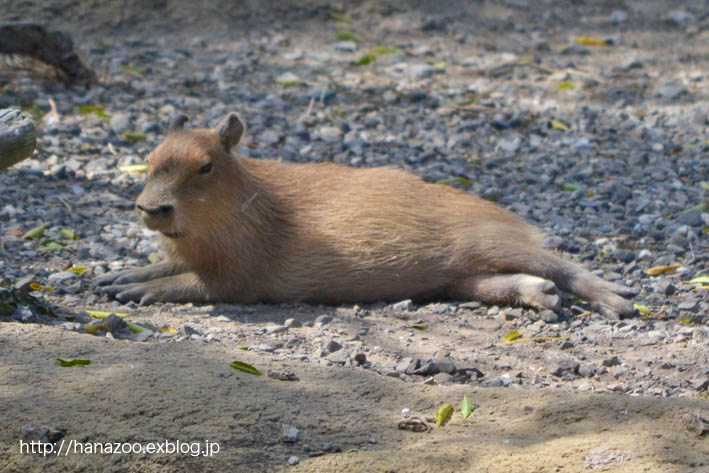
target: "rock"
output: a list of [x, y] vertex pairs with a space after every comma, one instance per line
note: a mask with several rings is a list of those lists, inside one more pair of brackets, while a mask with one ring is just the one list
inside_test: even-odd
[[283, 442], [288, 443], [296, 443], [298, 440], [299, 432], [297, 428], [291, 425], [286, 424], [282, 424]]
[[336, 352], [342, 348], [342, 345], [336, 341], [331, 339], [332, 340], [329, 340], [326, 346], [326, 350], [330, 353]]
[[689, 432], [701, 437], [709, 433], [709, 418], [699, 413], [687, 413], [682, 417], [682, 421]]
[[389, 306], [390, 310], [401, 313], [402, 312], [408, 312], [413, 311], [415, 307], [412, 300], [408, 299], [396, 303]]
[[520, 318], [523, 314], [523, 310], [520, 308], [510, 308], [512, 309], [508, 309], [504, 310], [505, 320], [509, 321], [514, 320]]
[[674, 100], [682, 94], [687, 92], [686, 89], [677, 85], [673, 82], [668, 82], [656, 88], [656, 93], [661, 97], [668, 100]]
[[658, 290], [665, 295], [670, 296], [676, 293], [677, 289], [676, 286], [673, 285], [671, 281], [667, 280], [662, 280], [657, 283]]
[[110, 126], [113, 131], [117, 134], [121, 134], [129, 129], [130, 123], [130, 115], [123, 113], [114, 113], [110, 121]]
[[630, 263], [635, 260], [636, 256], [634, 252], [629, 250], [618, 249], [613, 252], [613, 258], [624, 263]]
[[628, 13], [624, 10], [616, 10], [611, 13], [610, 20], [615, 24], [619, 24], [627, 22], [629, 17]]
[[580, 391], [589, 391], [593, 389], [593, 385], [591, 382], [585, 381], [578, 385], [577, 389]]
[[354, 355], [354, 361], [359, 365], [361, 365], [365, 363], [367, 359], [365, 354], [361, 352], [359, 352]]
[[701, 376], [697, 378], [696, 378], [691, 382], [692, 388], [698, 391], [703, 391], [707, 390], [708, 387], [709, 389], [709, 377], [705, 376]]
[[565, 376], [579, 374], [580, 363], [572, 359], [565, 358], [557, 361], [551, 366], [550, 373], [554, 376], [561, 377]]
[[283, 333], [288, 331], [288, 327], [284, 325], [270, 325], [265, 328], [266, 333], [271, 334]]
[[336, 127], [332, 126], [325, 126], [320, 128], [317, 135], [325, 142], [332, 143], [340, 141], [342, 134], [342, 130]]
[[413, 76], [416, 80], [420, 80], [432, 76], [436, 70], [433, 66], [426, 64], [413, 64], [408, 67], [409, 74]]
[[612, 468], [616, 468], [622, 465], [633, 461], [637, 456], [634, 452], [627, 450], [601, 448], [589, 452], [585, 459], [585, 468], [593, 470], [606, 470]]
[[559, 321], [559, 316], [556, 312], [549, 310], [544, 310], [539, 313], [540, 319], [547, 323], [554, 323]]
[[300, 458], [297, 456], [293, 455], [288, 458], [288, 464], [292, 466], [298, 465], [300, 462]]
[[324, 326], [328, 324], [332, 321], [332, 317], [324, 314], [317, 317], [314, 322], [318, 326]]
[[298, 320], [293, 318], [289, 318], [285, 320], [284, 325], [285, 327], [290, 328], [297, 328], [302, 327], [302, 323]]
[[446, 373], [439, 373], [434, 376], [435, 383], [438, 384], [446, 384], [451, 382], [453, 378], [450, 374]]
[[63, 431], [47, 425], [35, 424], [21, 426], [20, 432], [22, 439], [26, 441], [37, 441], [45, 443], [56, 443], [64, 437], [66, 433]]
[[431, 376], [437, 374], [439, 371], [438, 366], [436, 362], [432, 360], [428, 360], [423, 362], [420, 367], [411, 372], [407, 370], [407, 374], [413, 374], [421, 376]]
[[704, 225], [701, 213], [699, 210], [694, 209], [683, 213], [677, 218], [677, 222], [681, 224], [690, 226], [695, 227], [700, 227]]
[[603, 360], [602, 365], [606, 367], [611, 367], [620, 365], [620, 361], [618, 357], [617, 356], [613, 356], [611, 357]]
[[323, 445], [322, 450], [327, 453], [334, 451], [335, 449], [333, 445], [333, 444], [328, 442]]
[[25, 291], [29, 290], [30, 284], [35, 281], [35, 277], [34, 273], [29, 275], [25, 276], [16, 280], [13, 285], [17, 290], [21, 291]]
[[337, 51], [348, 52], [354, 52], [358, 50], [359, 48], [357, 43], [353, 41], [339, 41], [341, 42], [336, 42], [333, 46]]
[[57, 272], [49, 275], [48, 280], [49, 285], [61, 285], [65, 283], [70, 280], [77, 278], [77, 275], [70, 271], [63, 271], [61, 272]]
[[694, 21], [694, 15], [686, 11], [682, 10], [674, 10], [667, 13], [667, 18], [668, 22], [676, 25], [680, 25], [684, 23]]
[[453, 361], [447, 358], [441, 358], [434, 360], [434, 362], [437, 368], [438, 372], [448, 373], [452, 375], [456, 373], [457, 369]]
[[201, 331], [189, 325], [184, 325], [184, 331], [187, 336], [195, 335], [200, 336], [204, 335]]
[[699, 302], [695, 299], [688, 299], [684, 301], [683, 301], [677, 305], [677, 309], [684, 311], [694, 311], [697, 307]]
[[339, 350], [330, 354], [325, 358], [333, 363], [342, 364], [346, 364], [349, 360], [349, 353], [345, 350]]

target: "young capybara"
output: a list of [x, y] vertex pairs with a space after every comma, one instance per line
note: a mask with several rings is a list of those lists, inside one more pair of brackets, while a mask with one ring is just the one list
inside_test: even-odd
[[517, 304], [556, 310], [560, 303], [557, 288], [585, 299], [604, 313], [630, 315], [634, 311], [632, 303], [618, 295], [632, 294], [629, 288], [610, 283], [542, 248], [542, 235], [517, 216], [485, 200], [448, 186], [427, 183], [405, 172], [387, 168], [360, 169], [327, 163], [296, 164], [269, 160], [257, 160], [231, 154], [246, 129], [238, 115], [232, 112], [213, 129], [184, 130], [185, 115], [173, 119], [167, 138], [150, 154], [147, 182], [135, 205], [144, 225], [159, 232], [168, 260], [142, 268], [109, 273], [98, 280], [108, 294], [123, 302], [137, 301], [144, 305], [158, 301], [187, 302], [215, 301], [244, 303], [269, 302], [356, 303], [421, 298], [446, 298], [483, 301], [492, 304]]

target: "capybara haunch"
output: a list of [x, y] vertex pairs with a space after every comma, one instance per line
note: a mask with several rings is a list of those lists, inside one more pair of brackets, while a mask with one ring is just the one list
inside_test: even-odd
[[627, 294], [629, 289], [606, 281], [542, 248], [540, 233], [517, 216], [489, 202], [449, 186], [427, 183], [405, 172], [387, 168], [362, 169], [326, 163], [297, 164], [231, 155], [246, 129], [238, 115], [232, 112], [213, 129], [184, 129], [185, 115], [172, 120], [167, 138], [150, 154], [146, 185], [135, 206], [146, 227], [159, 232], [168, 257], [165, 262], [105, 275], [98, 282], [120, 301], [137, 301], [145, 305], [156, 301], [191, 302], [216, 301], [246, 303], [265, 302], [306, 302], [330, 304], [439, 298], [478, 300], [493, 304], [518, 304], [557, 310], [560, 303], [557, 288], [592, 302], [602, 311], [630, 315], [634, 305], [617, 294]]

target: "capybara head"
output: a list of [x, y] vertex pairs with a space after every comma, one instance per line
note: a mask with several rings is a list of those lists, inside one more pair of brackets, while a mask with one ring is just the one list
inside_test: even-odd
[[237, 113], [230, 113], [213, 129], [184, 130], [184, 125], [188, 118], [182, 114], [171, 121], [168, 134], [164, 141], [150, 154], [146, 185], [136, 201], [136, 209], [147, 228], [161, 232], [166, 237], [176, 239], [204, 231], [214, 224], [218, 226], [219, 221], [210, 222], [210, 216], [225, 216], [219, 209], [228, 201], [238, 185], [239, 166], [235, 157], [229, 151], [239, 142], [246, 128]]

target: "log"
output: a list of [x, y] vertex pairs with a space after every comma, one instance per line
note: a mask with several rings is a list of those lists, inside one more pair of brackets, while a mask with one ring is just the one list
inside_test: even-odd
[[17, 54], [31, 56], [58, 69], [67, 84], [89, 86], [97, 81], [95, 73], [83, 64], [74, 48], [72, 40], [68, 35], [58, 32], [50, 32], [40, 25], [20, 23], [10, 23], [0, 25], [0, 53], [7, 54]]
[[31, 119], [20, 111], [15, 109], [2, 109], [0, 112], [0, 171], [5, 169], [30, 156], [34, 150], [37, 136], [37, 131]]

